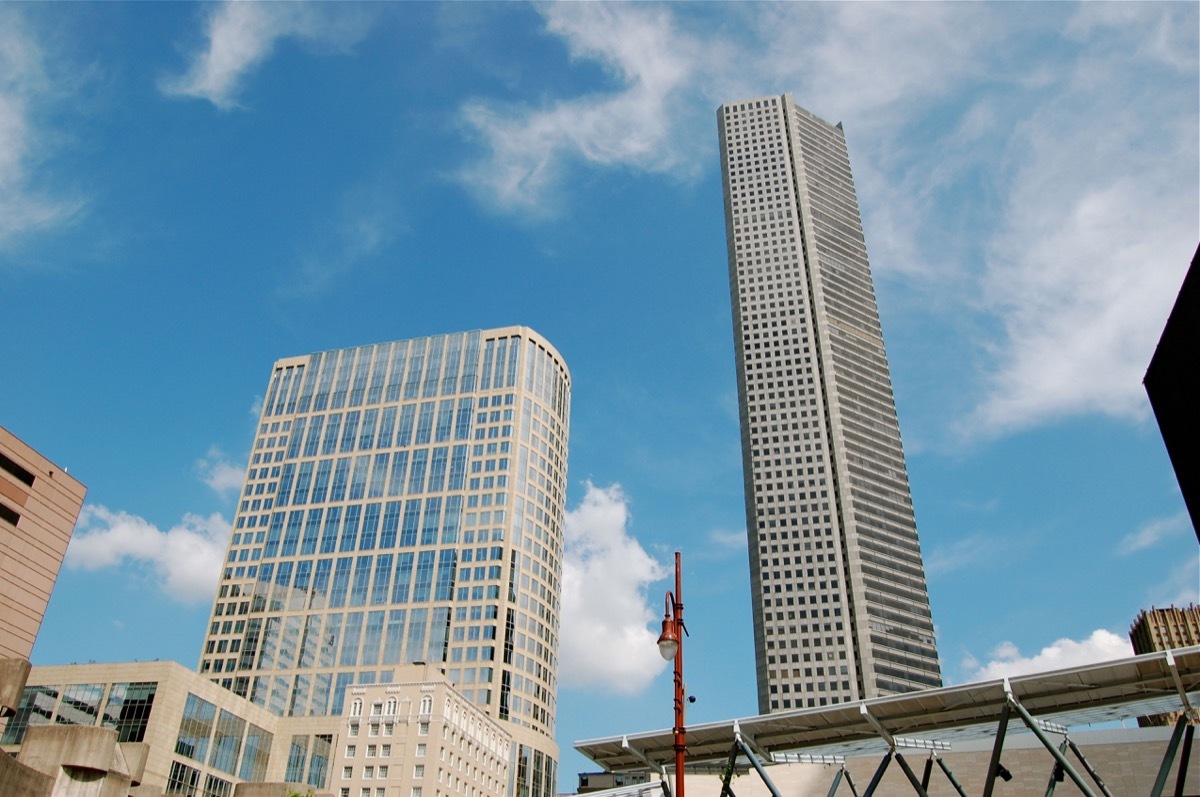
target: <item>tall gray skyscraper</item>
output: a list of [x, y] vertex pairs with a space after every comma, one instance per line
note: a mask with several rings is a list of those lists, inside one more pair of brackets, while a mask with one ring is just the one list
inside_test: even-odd
[[761, 712], [827, 705], [941, 685], [927, 590], [887, 361], [842, 125], [829, 125], [783, 95], [726, 104], [718, 110], [740, 411], [759, 702]]
[[341, 714], [347, 686], [390, 682], [397, 666], [410, 662], [440, 663], [465, 697], [505, 724], [514, 737], [509, 793], [521, 797], [553, 797], [557, 787], [554, 733], [570, 392], [570, 375], [556, 349], [529, 328], [511, 327], [349, 348], [278, 360], [271, 373], [199, 670], [221, 685], [283, 716], [320, 717]]

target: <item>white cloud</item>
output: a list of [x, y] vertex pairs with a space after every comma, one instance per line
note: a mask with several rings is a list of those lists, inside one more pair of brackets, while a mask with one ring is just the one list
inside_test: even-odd
[[538, 109], [505, 107], [481, 99], [466, 103], [461, 111], [464, 121], [480, 135], [489, 151], [484, 159], [462, 171], [459, 177], [485, 200], [509, 212], [542, 214], [550, 212], [552, 198], [569, 161], [585, 161], [596, 165], [629, 167], [649, 173], [688, 173], [697, 167], [693, 159], [684, 157], [674, 132], [680, 113], [689, 111], [682, 99], [695, 86], [697, 69], [710, 54], [699, 41], [678, 30], [669, 7], [618, 4], [553, 4], [538, 7], [546, 19], [547, 31], [563, 39], [573, 59], [599, 62], [619, 85], [615, 91], [556, 101]]
[[[1139, 42], [1129, 34], [1117, 42], [1099, 34], [1069, 67], [1064, 78], [1037, 97], [1037, 105], [1013, 121], [1007, 158], [1015, 168], [1005, 201], [1003, 223], [989, 245], [981, 306], [1000, 321], [1003, 336], [993, 347], [986, 394], [969, 422], [970, 433], [987, 436], [1023, 429], [1073, 415], [1096, 413], [1133, 420], [1149, 417], [1141, 380], [1200, 234], [1197, 182], [1200, 142], [1195, 114], [1178, 109], [1195, 106], [1194, 70], [1158, 80], [1155, 91], [1146, 91], [1146, 75], [1163, 67], [1129, 58]], [[1151, 20], [1174, 11], [1156, 5], [1141, 13]]]
[[149, 576], [165, 596], [180, 603], [193, 604], [210, 600], [215, 590], [223, 557], [231, 530], [229, 522], [216, 512], [208, 517], [186, 514], [180, 523], [164, 532], [143, 518], [120, 511], [114, 512], [101, 505], [87, 504], [83, 509], [65, 558], [67, 567], [94, 570], [109, 568], [127, 568]]
[[1175, 515], [1146, 522], [1135, 531], [1123, 537], [1118, 546], [1118, 553], [1123, 554], [1128, 554], [1154, 546], [1162, 539], [1190, 529], [1189, 516], [1185, 510]]
[[359, 8], [288, 2], [263, 3], [234, 1], [221, 4], [209, 10], [206, 22], [207, 48], [193, 55], [188, 69], [181, 75], [165, 77], [159, 81], [159, 88], [164, 94], [208, 100], [222, 111], [239, 107], [238, 97], [247, 74], [269, 57], [280, 39], [289, 38], [340, 51], [346, 50], [365, 35], [370, 21]]
[[612, 86], [528, 107], [477, 99], [463, 105], [462, 116], [485, 143], [487, 154], [459, 174], [490, 205], [536, 217], [562, 208], [558, 192], [573, 166], [686, 176], [714, 166], [713, 108], [722, 101], [785, 90], [829, 121], [845, 120], [876, 272], [905, 275], [923, 313], [934, 313], [973, 341], [975, 359], [958, 358], [945, 377], [963, 386], [953, 401], [969, 408], [956, 428], [963, 437], [989, 438], [1088, 413], [1135, 421], [1148, 417], [1140, 379], [1200, 233], [1195, 97], [1197, 62], [1196, 8], [1190, 4], [1090, 4], [1040, 7], [1034, 19], [1017, 7], [962, 4], [778, 4], [711, 16], [673, 6], [551, 4], [541, 7], [548, 33], [561, 39], [574, 61], [604, 68]]
[[1117, 659], [1134, 655], [1129, 639], [1104, 629], [1097, 629], [1087, 639], [1077, 641], [1066, 638], [1060, 639], [1030, 657], [1023, 656], [1017, 646], [1008, 641], [1002, 642], [989, 656], [989, 661], [981, 666], [968, 652], [963, 663], [974, 668], [967, 678], [968, 683], [1050, 671]]
[[39, 187], [36, 178], [37, 169], [48, 156], [53, 134], [39, 122], [42, 112], [56, 101], [61, 89], [46, 71], [46, 56], [38, 40], [13, 6], [0, 7], [0, 247], [10, 244], [24, 234], [61, 225], [76, 215], [84, 204], [78, 199], [54, 196]]
[[239, 490], [243, 483], [246, 469], [245, 465], [236, 465], [230, 462], [226, 456], [217, 446], [211, 447], [205, 457], [197, 460], [196, 465], [204, 482], [213, 490], [224, 498], [228, 497], [230, 493]]
[[564, 688], [598, 688], [617, 693], [632, 694], [643, 690], [666, 666], [656, 647], [658, 617], [654, 606], [647, 602], [646, 587], [668, 575], [666, 569], [642, 548], [628, 532], [629, 511], [626, 497], [617, 484], [602, 489], [589, 483], [581, 505], [567, 513], [563, 572], [559, 678]]

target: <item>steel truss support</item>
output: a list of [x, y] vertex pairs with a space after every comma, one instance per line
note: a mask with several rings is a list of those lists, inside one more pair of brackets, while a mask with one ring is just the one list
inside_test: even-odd
[[720, 797], [736, 797], [731, 788], [731, 783], [735, 768], [736, 760], [739, 748], [736, 742], [730, 749], [722, 779], [722, 788]]
[[1166, 750], [1154, 785], [1150, 797], [1161, 797], [1172, 765], [1179, 749], [1181, 739], [1185, 739], [1183, 755], [1180, 761], [1175, 793], [1181, 795], [1190, 761], [1191, 748], [1195, 727], [1191, 722], [1189, 712], [1184, 712], [1177, 721]]
[[[1095, 793], [1068, 760], [1045, 734], [1040, 725], [1016, 699], [1010, 692], [1008, 697], [1009, 703], [1030, 730], [1063, 768], [1066, 774], [1087, 797], [1096, 797]], [[1107, 791], [1100, 782], [1103, 792], [1108, 795]]]
[[860, 797], [849, 771], [843, 764], [836, 774], [826, 797], [833, 797], [843, 779], [844, 779], [849, 787], [853, 797]]
[[[1056, 789], [1057, 784], [1063, 780], [1064, 776], [1064, 772], [1058, 763], [1056, 762], [1052, 770], [1045, 792], [1045, 797], [1052, 797]], [[1065, 737], [1058, 747], [1060, 753], [1065, 753], [1068, 743]]]
[[960, 797], [968, 797], [963, 788], [941, 757], [932, 756], [936, 761], [939, 767], [943, 772]]
[[1082, 752], [1076, 744], [1068, 737], [1064, 737], [1064, 741], [1102, 792], [1107, 797], [1114, 797], [1106, 786], [1101, 777], [1084, 756]]
[[780, 793], [766, 772], [758, 757], [743, 738], [735, 722], [734, 733], [734, 742], [730, 750], [727, 760], [727, 765], [723, 775], [721, 797], [734, 797], [730, 784], [739, 752], [745, 755], [773, 797], [782, 797]]
[[767, 787], [773, 797], [781, 797], [780, 793], [771, 780], [758, 758], [742, 738], [740, 733], [735, 733], [735, 746], [741, 749], [755, 769], [763, 782]]
[[[983, 797], [992, 797], [995, 783], [1000, 764], [1000, 758], [1011, 712], [1011, 704], [1006, 702], [1002, 708], [996, 733], [992, 754], [989, 760], [988, 770], [986, 774]], [[1008, 692], [1008, 685], [1006, 680], [1005, 687]]]

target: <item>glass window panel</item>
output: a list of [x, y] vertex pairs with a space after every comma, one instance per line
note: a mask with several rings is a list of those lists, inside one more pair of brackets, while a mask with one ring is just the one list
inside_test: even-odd
[[221, 709], [212, 744], [212, 752], [209, 764], [216, 769], [231, 775], [235, 774], [235, 770], [246, 725], [246, 721], [224, 710]]
[[205, 762], [216, 716], [216, 706], [189, 692], [186, 700], [175, 747], [175, 753], [192, 759], [201, 763]]

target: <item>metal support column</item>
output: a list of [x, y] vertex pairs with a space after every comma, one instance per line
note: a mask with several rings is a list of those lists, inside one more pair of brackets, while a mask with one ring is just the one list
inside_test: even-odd
[[742, 740], [740, 734], [735, 737], [736, 743], [747, 757], [772, 795], [772, 797], [781, 797], [779, 792], [767, 774], [757, 757], [743, 740]]
[[1190, 769], [1188, 765], [1190, 761], [1195, 726], [1189, 723], [1186, 729], [1184, 739], [1182, 753], [1177, 775], [1175, 793], [1176, 797], [1183, 797], [1187, 776]]
[[720, 797], [735, 797], [731, 787], [731, 783], [734, 772], [737, 755], [739, 747], [735, 742], [731, 747], [722, 779], [722, 788]]
[[968, 797], [965, 791], [941, 757], [937, 757], [936, 762], [945, 774], [952, 785], [960, 797]]
[[881, 761], [864, 794], [863, 797], [872, 797], [881, 780], [884, 773], [888, 767], [894, 754], [894, 750], [889, 749]]
[[843, 764], [843, 769], [845, 776], [845, 780], [850, 788], [853, 797], [860, 797], [859, 794], [848, 769], [845, 769]]
[[826, 797], [834, 797], [835, 794], [839, 786], [845, 772], [844, 766], [837, 772], [828, 792]]
[[1149, 797], [1161, 797], [1162, 792], [1185, 730], [1188, 726], [1188, 718], [1186, 714], [1182, 714], [1177, 721], [1163, 758], [1156, 780]]
[[922, 787], [927, 790], [929, 786], [934, 760], [932, 752], [930, 756], [926, 761], [923, 772], [921, 782]]
[[911, 784], [920, 797], [929, 797], [927, 792], [918, 779], [903, 755], [897, 752], [895, 758]]
[[1038, 723], [1018, 701], [1010, 693], [1009, 702], [1033, 734], [1063, 767], [1065, 772], [1082, 792], [1088, 797], [1096, 797], [1095, 793], [1070, 763], [1063, 753], [1059, 752], [1057, 748], [1042, 730]]
[[1106, 786], [1098, 772], [1094, 769], [1084, 756], [1082, 752], [1076, 744], [1068, 736], [1065, 740], [1071, 750], [1106, 797], [1114, 797]]
[[[1059, 764], [1055, 761], [1047, 786], [1045, 793], [1045, 797], [1052, 797], [1055, 791], [1057, 784], [1064, 779], [1064, 772]], [[1060, 753], [1065, 753], [1069, 742], [1065, 739], [1060, 743], [1059, 748]]]
[[[1002, 708], [992, 753], [986, 775], [983, 797], [992, 797], [995, 780], [1011, 711], [1011, 704], [1007, 702]], [[1009, 687], [1005, 681], [1006, 693]]]

